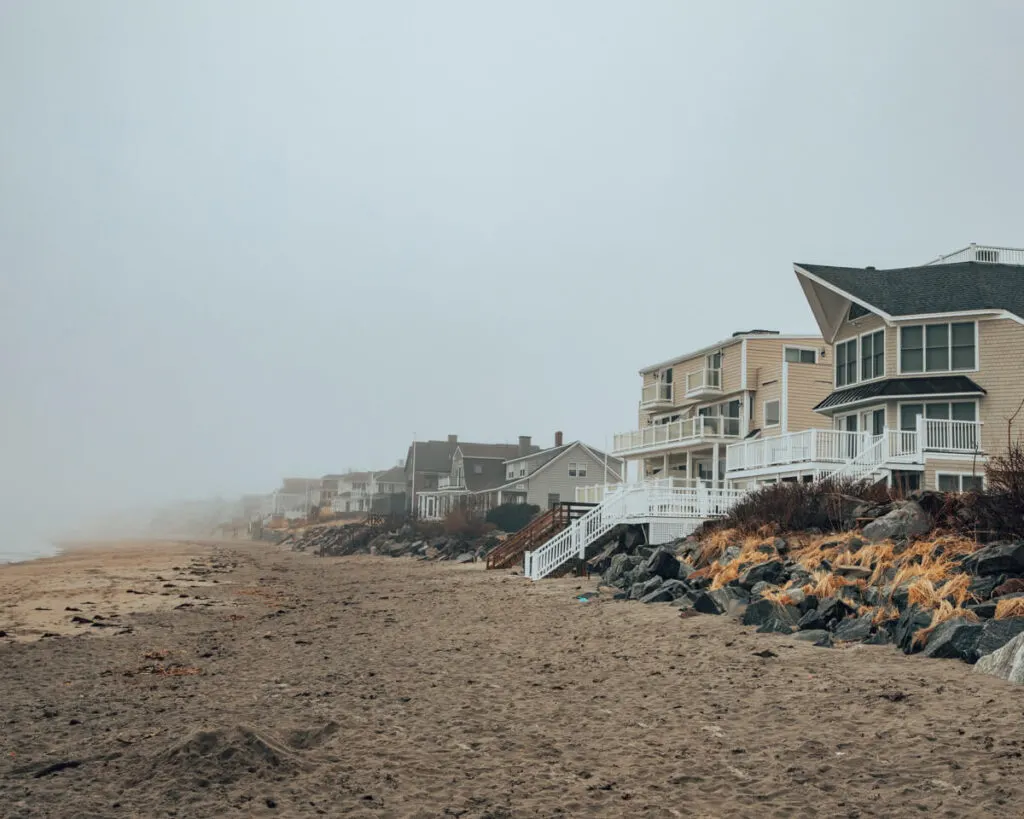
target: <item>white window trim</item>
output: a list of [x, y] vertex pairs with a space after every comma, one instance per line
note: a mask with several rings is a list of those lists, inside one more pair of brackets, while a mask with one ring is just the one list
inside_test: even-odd
[[577, 477], [587, 477], [587, 464], [584, 462], [577, 462]]
[[978, 372], [980, 368], [979, 321], [966, 321], [951, 318], [941, 321], [910, 321], [896, 326], [896, 368], [897, 375], [904, 375], [902, 368], [902, 327], [923, 327], [945, 324], [950, 327], [948, 334], [948, 349], [950, 366], [952, 362], [952, 335], [951, 324], [956, 323], [972, 323], [974, 327], [974, 367], [961, 369], [929, 370], [925, 369], [927, 353], [927, 331], [922, 328], [922, 370], [905, 373], [910, 376], [926, 376], [934, 374], [952, 374], [972, 372]]
[[[833, 389], [845, 389], [860, 383], [859, 377], [860, 373], [860, 349], [859, 336], [855, 336], [836, 342], [833, 346], [833, 358], [832, 363]], [[852, 343], [853, 345], [856, 364], [856, 379], [841, 386], [839, 386], [837, 376], [837, 365], [838, 359], [837, 348], [842, 345]]]
[[[869, 331], [860, 334], [857, 338], [858, 344], [858, 384], [865, 383], [869, 383], [886, 378], [887, 368], [886, 358], [887, 352], [887, 337], [886, 328], [884, 327]], [[863, 338], [869, 335], [873, 335], [881, 331], [883, 335], [882, 346], [883, 344], [883, 363], [882, 374], [866, 379], [862, 378], [862, 364]]]
[[[781, 399], [770, 399], [762, 402], [762, 416], [765, 429], [770, 429], [781, 426], [781, 421], [782, 403]], [[768, 423], [767, 406], [769, 403], [775, 403], [779, 404], [779, 411], [778, 415], [779, 419], [776, 423], [772, 424]]]
[[936, 488], [937, 491], [946, 491], [939, 489], [940, 477], [956, 477], [958, 480], [958, 489], [954, 492], [963, 492], [963, 478], [977, 478], [981, 480], [983, 490], [985, 487], [985, 481], [984, 474], [965, 472], [961, 472], [937, 471], [935, 476]]
[[[809, 346], [786, 344], [783, 349], [783, 361], [786, 362], [785, 354], [787, 350], [791, 349], [803, 351], [811, 351], [814, 355], [814, 365], [820, 363], [820, 353], [818, 348]], [[795, 362], [787, 362], [790, 363], [807, 363], [806, 362]]]
[[577, 462], [568, 462], [568, 477], [577, 477]]

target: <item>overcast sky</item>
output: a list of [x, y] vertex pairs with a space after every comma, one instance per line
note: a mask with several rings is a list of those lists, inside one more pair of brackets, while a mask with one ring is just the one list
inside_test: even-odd
[[139, 502], [273, 489], [281, 476], [389, 466], [404, 455], [412, 435], [509, 442], [522, 433], [548, 444], [556, 428], [598, 446], [635, 423], [639, 368], [753, 326], [805, 333], [816, 329], [792, 273], [792, 261], [881, 266], [915, 264], [973, 241], [1023, 246], [1024, 6], [1017, 2], [726, 2], [550, 0], [507, 2], [341, 2], [0, 0], [0, 509], [4, 526], [24, 537], [49, 522]]

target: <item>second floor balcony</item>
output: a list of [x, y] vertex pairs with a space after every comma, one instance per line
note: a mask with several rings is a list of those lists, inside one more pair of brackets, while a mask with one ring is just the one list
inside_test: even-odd
[[722, 369], [706, 367], [686, 374], [685, 393], [686, 398], [694, 399], [722, 394]]
[[614, 435], [613, 454], [620, 457], [647, 454], [655, 454], [684, 449], [698, 445], [740, 438], [740, 419], [721, 416], [697, 416], [668, 423], [649, 426], [642, 429]]
[[439, 491], [443, 490], [452, 491], [465, 490], [465, 486], [464, 481], [448, 476], [443, 476], [438, 478], [437, 490]]
[[658, 381], [643, 385], [640, 406], [641, 410], [649, 410], [668, 409], [674, 406], [674, 386], [672, 382]]

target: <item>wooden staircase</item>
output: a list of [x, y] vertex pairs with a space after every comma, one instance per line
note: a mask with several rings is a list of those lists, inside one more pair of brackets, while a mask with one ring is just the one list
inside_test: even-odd
[[536, 549], [592, 509], [596, 504], [569, 502], [559, 502], [534, 518], [527, 526], [508, 538], [487, 555], [487, 569], [506, 569], [512, 567], [521, 561], [524, 553]]

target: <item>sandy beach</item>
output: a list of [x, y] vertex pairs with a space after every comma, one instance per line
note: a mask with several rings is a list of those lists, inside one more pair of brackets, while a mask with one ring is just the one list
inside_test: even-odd
[[0, 690], [4, 704], [0, 793], [3, 815], [12, 817], [217, 816], [515, 817], [1014, 816], [1024, 796], [1024, 743], [1019, 734], [1024, 691], [956, 662], [905, 656], [886, 646], [819, 649], [784, 636], [755, 634], [730, 617], [680, 617], [676, 608], [578, 596], [595, 590], [596, 582], [563, 579], [532, 584], [510, 573], [400, 559], [361, 557], [320, 559], [261, 544], [160, 544], [100, 547], [0, 569]]

